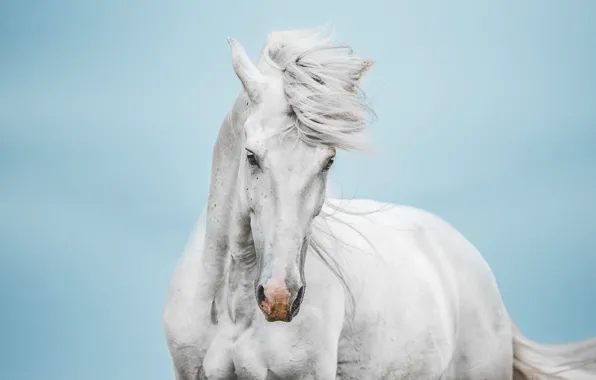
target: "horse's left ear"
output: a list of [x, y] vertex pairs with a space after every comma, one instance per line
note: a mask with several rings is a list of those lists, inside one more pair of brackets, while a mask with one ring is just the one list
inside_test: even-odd
[[230, 46], [231, 50], [233, 67], [236, 74], [242, 83], [243, 86], [249, 97], [253, 103], [259, 103], [262, 96], [263, 88], [265, 81], [262, 74], [248, 56], [240, 43], [232, 38], [228, 37], [227, 40]]

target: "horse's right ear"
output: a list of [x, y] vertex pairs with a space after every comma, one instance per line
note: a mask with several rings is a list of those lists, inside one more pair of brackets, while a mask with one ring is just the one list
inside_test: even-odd
[[259, 103], [262, 97], [263, 88], [265, 82], [263, 76], [248, 56], [240, 43], [232, 38], [228, 37], [227, 40], [230, 46], [231, 50], [233, 67], [236, 74], [242, 83], [243, 86], [249, 97], [253, 103]]
[[374, 61], [366, 59], [362, 60], [362, 64], [360, 70], [357, 72], [355, 80], [355, 85], [359, 85], [362, 78], [367, 71], [374, 65]]

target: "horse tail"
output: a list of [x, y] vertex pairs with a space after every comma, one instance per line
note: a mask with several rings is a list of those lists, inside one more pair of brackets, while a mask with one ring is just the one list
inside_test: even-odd
[[513, 358], [514, 380], [591, 380], [596, 379], [596, 338], [589, 339], [584, 341], [565, 344], [541, 344], [534, 342], [527, 338], [513, 324]]

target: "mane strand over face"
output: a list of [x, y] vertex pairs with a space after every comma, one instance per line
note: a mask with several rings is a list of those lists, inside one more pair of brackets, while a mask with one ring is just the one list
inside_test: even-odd
[[357, 57], [349, 47], [335, 44], [319, 29], [275, 32], [270, 35], [263, 51], [263, 56], [268, 63], [282, 72], [285, 95], [291, 109], [291, 122], [286, 129], [295, 131], [304, 142], [310, 145], [322, 144], [346, 150], [362, 150], [368, 145], [364, 133], [366, 127], [375, 115], [359, 87], [360, 77], [372, 65], [372, 61]]

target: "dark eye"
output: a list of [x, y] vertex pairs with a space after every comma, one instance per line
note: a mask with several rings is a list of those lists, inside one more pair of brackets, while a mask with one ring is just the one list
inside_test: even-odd
[[324, 171], [328, 171], [330, 169], [334, 162], [335, 157], [331, 157], [327, 162], [323, 170]]
[[247, 157], [247, 159], [250, 165], [253, 166], [258, 166], [258, 162], [255, 156], [252, 152], [248, 152]]

